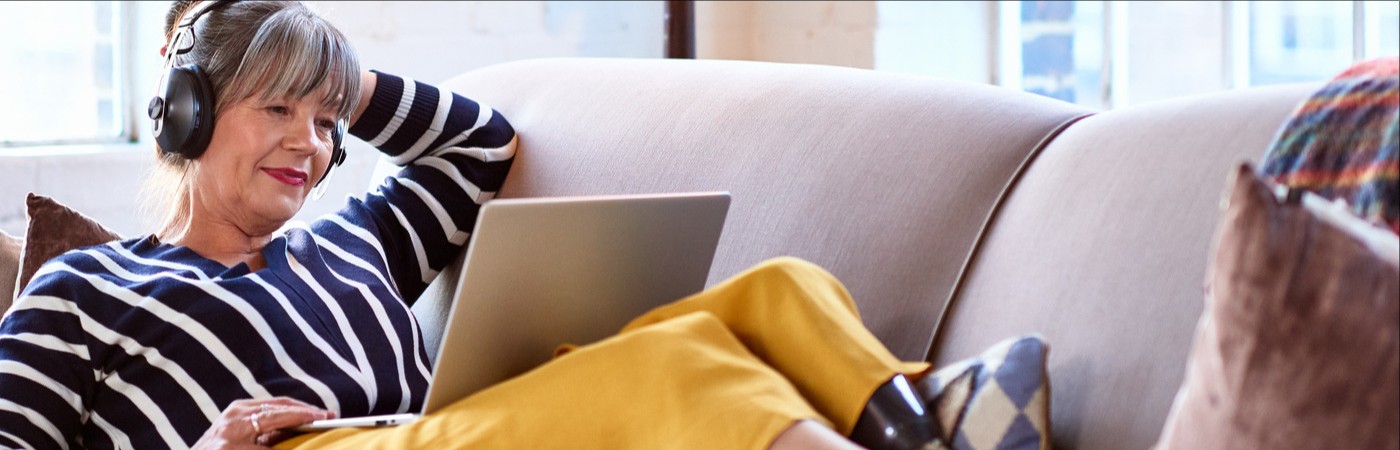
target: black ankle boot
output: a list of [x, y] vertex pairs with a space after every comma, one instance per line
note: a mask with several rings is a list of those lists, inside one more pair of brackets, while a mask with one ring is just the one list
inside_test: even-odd
[[953, 431], [959, 429], [964, 411], [974, 388], [975, 372], [969, 369], [955, 375], [945, 374], [937, 380], [932, 375], [923, 377], [913, 382], [913, 389], [920, 401], [929, 420], [930, 432], [944, 443], [951, 443], [953, 439]]
[[936, 422], [931, 415], [925, 413], [921, 400], [903, 375], [897, 375], [877, 389], [862, 412], [850, 437], [853, 442], [872, 450], [927, 450], [944, 448], [931, 429], [930, 425]]

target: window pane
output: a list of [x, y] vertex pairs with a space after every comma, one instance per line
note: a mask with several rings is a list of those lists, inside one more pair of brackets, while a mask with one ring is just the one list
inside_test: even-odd
[[982, 83], [991, 82], [990, 41], [992, 7], [983, 2], [939, 2], [894, 0], [875, 2], [878, 21], [874, 37], [874, 70], [912, 74]]
[[1365, 54], [1367, 59], [1400, 54], [1400, 2], [1390, 1], [1364, 1], [1363, 11], [1365, 19]]
[[1258, 85], [1325, 80], [1348, 67], [1353, 60], [1352, 2], [1272, 1], [1268, 2], [1251, 2], [1249, 11], [1250, 85]]
[[1126, 61], [1114, 60], [1114, 64], [1127, 66], [1127, 104], [1136, 104], [1213, 91], [1226, 89], [1228, 80], [1225, 73], [1226, 45], [1225, 6], [1216, 2], [1152, 1], [1134, 1], [1127, 4], [1127, 44]]
[[1104, 51], [1105, 47], [1105, 15], [1104, 3], [1100, 1], [1020, 1], [1021, 85], [1026, 91], [1094, 107], [1105, 107]]
[[0, 2], [0, 17], [6, 18], [0, 29], [0, 86], [10, 87], [0, 91], [0, 142], [75, 141], [119, 138], [122, 134], [120, 77], [117, 68], [119, 63], [118, 6], [111, 2]]
[[576, 46], [568, 56], [651, 58], [664, 56], [666, 33], [664, 27], [665, 5], [661, 2], [545, 1], [544, 6], [544, 28], [549, 32], [565, 36], [577, 36]]

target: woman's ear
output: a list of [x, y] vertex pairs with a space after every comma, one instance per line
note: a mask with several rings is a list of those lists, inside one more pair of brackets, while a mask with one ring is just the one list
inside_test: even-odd
[[159, 50], [160, 55], [162, 58], [165, 57], [167, 50], [167, 45], [162, 45]]

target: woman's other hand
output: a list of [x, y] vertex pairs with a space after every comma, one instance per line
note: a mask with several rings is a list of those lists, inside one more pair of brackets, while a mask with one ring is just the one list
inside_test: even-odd
[[294, 435], [285, 429], [307, 424], [313, 421], [334, 418], [336, 413], [287, 397], [277, 397], [269, 399], [248, 399], [235, 401], [228, 406], [194, 446], [195, 449], [235, 449], [266, 448]]

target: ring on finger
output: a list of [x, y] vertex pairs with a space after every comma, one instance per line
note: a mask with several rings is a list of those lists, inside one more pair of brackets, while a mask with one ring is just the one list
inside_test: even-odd
[[249, 416], [249, 420], [255, 432], [255, 434], [260, 435], [262, 434], [261, 428], [259, 422], [259, 416], [263, 413], [259, 412]]

